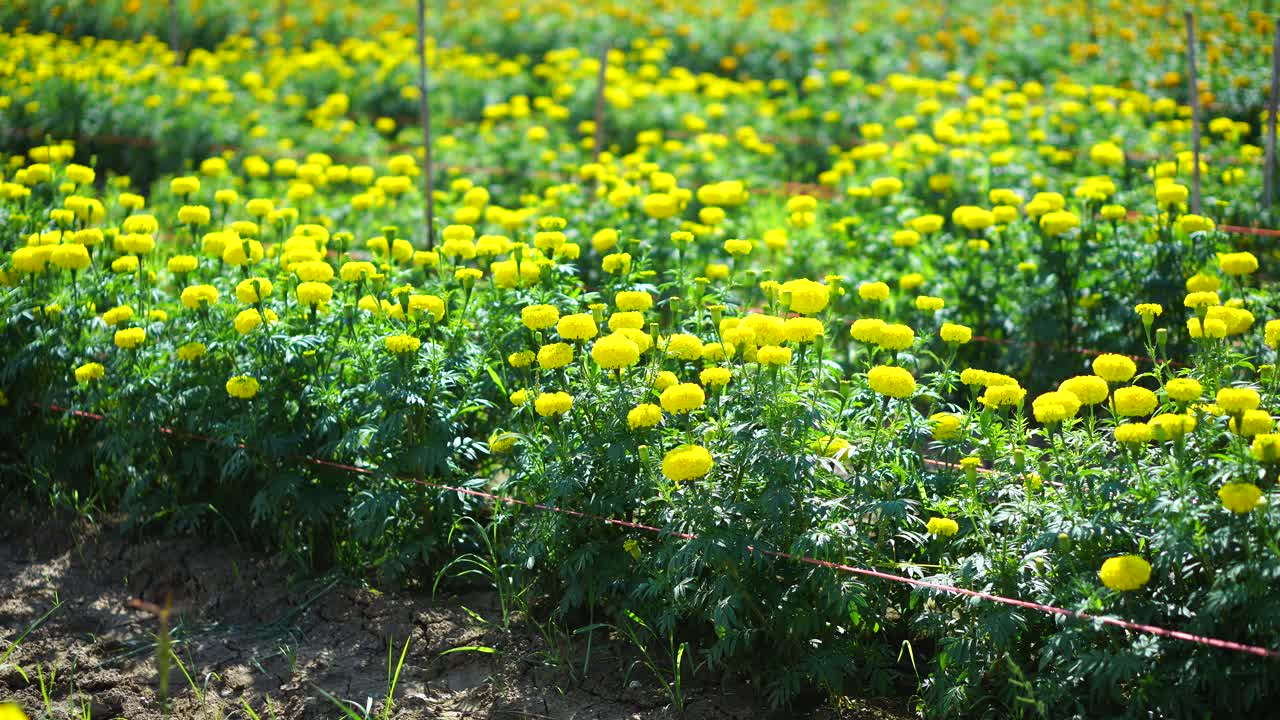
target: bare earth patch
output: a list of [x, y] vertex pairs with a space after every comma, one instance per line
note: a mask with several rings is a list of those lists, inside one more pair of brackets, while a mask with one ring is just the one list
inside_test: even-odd
[[[605, 720], [678, 717], [648, 671], [639, 666], [626, 676], [635, 654], [626, 644], [595, 634], [588, 675], [583, 676], [584, 645], [569, 648], [576, 673], [546, 661], [546, 643], [526, 626], [507, 634], [478, 622], [466, 609], [492, 619], [499, 616], [494, 597], [486, 592], [460, 596], [409, 591], [378, 593], [334, 578], [291, 582], [283, 568], [265, 556], [189, 538], [137, 539], [109, 528], [9, 516], [0, 520], [0, 655], [34, 622], [57, 606], [0, 666], [0, 698], [43, 713], [39, 676], [44, 676], [56, 717], [81, 717], [86, 706], [95, 718], [145, 720], [162, 717], [156, 661], [159, 624], [153, 615], [130, 606], [136, 599], [160, 605], [172, 598], [171, 637], [191, 681], [175, 663], [168, 674], [171, 718], [247, 718], [242, 701], [266, 719], [268, 698], [277, 718], [338, 718], [341, 713], [323, 692], [380, 714], [387, 691], [388, 647], [411, 642], [390, 718], [566, 718]], [[720, 685], [706, 672], [687, 680], [687, 717], [702, 720], [768, 717], [769, 713], [746, 688]], [[820, 710], [815, 716], [899, 720], [910, 715], [889, 703], [857, 703], [848, 711]], [[464, 646], [492, 647], [496, 653], [446, 652]]]

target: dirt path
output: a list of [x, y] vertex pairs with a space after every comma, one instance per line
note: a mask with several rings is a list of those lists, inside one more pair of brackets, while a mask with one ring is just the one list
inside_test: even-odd
[[[330, 578], [290, 582], [283, 569], [267, 558], [190, 539], [131, 540], [113, 529], [2, 516], [0, 520], [0, 656], [21, 633], [54, 609], [0, 666], [0, 696], [43, 714], [40, 676], [49, 687], [55, 718], [83, 718], [86, 707], [94, 719], [150, 720], [161, 717], [156, 663], [158, 620], [129, 604], [135, 599], [162, 605], [171, 596], [173, 646], [191, 680], [175, 665], [170, 671], [171, 718], [249, 718], [242, 701], [266, 720], [268, 697], [277, 718], [339, 718], [342, 714], [322, 692], [380, 711], [387, 691], [388, 646], [411, 641], [391, 718], [567, 718], [604, 720], [677, 717], [647, 670], [638, 667], [624, 683], [630, 652], [623, 644], [596, 641], [589, 675], [575, 673], [545, 660], [546, 644], [526, 627], [507, 634], [478, 622], [466, 609], [492, 619], [498, 616], [492, 595], [438, 596], [411, 592], [379, 593]], [[688, 691], [688, 719], [727, 719], [767, 717], [746, 689], [694, 684]], [[874, 704], [817, 716], [898, 719], [907, 716]], [[463, 646], [490, 646], [496, 653], [445, 652]]]

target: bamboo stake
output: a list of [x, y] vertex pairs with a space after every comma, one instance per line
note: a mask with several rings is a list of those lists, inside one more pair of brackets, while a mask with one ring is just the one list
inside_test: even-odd
[[1275, 172], [1276, 162], [1277, 108], [1280, 103], [1280, 47], [1280, 17], [1275, 20], [1272, 61], [1272, 74], [1268, 104], [1266, 155], [1266, 166], [1264, 172], [1264, 200], [1266, 211], [1270, 212], [1276, 201]]
[[1192, 9], [1185, 9], [1184, 15], [1187, 37], [1187, 48], [1188, 84], [1192, 114], [1192, 148], [1193, 156], [1191, 202], [1191, 213], [1201, 214], [1201, 185], [1200, 164], [1201, 148], [1200, 125], [1200, 103], [1196, 67], [1196, 40], [1194, 16]]
[[169, 42], [171, 50], [174, 55], [174, 65], [181, 65], [181, 59], [179, 33], [179, 24], [177, 0], [169, 0], [168, 4], [169, 18]]
[[426, 56], [425, 30], [426, 16], [426, 0], [418, 0], [417, 44], [419, 67], [419, 109], [423, 138], [424, 151], [423, 190], [425, 197], [425, 221], [426, 239], [425, 246], [427, 250], [433, 250], [435, 241], [434, 222], [434, 197], [431, 128], [428, 75]]
[[598, 163], [604, 144], [605, 96], [607, 70], [610, 47], [610, 43], [606, 41], [603, 45], [599, 60], [600, 64], [598, 72], [594, 114], [593, 162]]

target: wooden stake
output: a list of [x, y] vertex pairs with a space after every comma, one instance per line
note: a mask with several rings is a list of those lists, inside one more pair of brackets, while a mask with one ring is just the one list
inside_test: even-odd
[[179, 23], [177, 0], [169, 0], [168, 4], [169, 18], [169, 33], [170, 37], [169, 42], [171, 50], [174, 55], [174, 64], [177, 65], [181, 64]]
[[593, 162], [598, 162], [604, 145], [605, 95], [607, 77], [608, 58], [610, 50], [610, 43], [606, 41], [603, 45], [599, 59], [600, 63], [597, 80], [598, 84], [595, 99], [594, 122]]
[[417, 46], [418, 50], [420, 95], [419, 102], [420, 120], [423, 136], [424, 151], [423, 190], [425, 197], [425, 209], [426, 249], [430, 251], [434, 248], [435, 235], [434, 228], [434, 197], [432, 153], [428, 74], [426, 58], [425, 28], [426, 18], [426, 0], [418, 0]]
[[1275, 205], [1276, 199], [1275, 174], [1276, 164], [1277, 107], [1280, 102], [1280, 44], [1280, 17], [1275, 20], [1272, 61], [1272, 74], [1268, 104], [1267, 133], [1264, 176], [1264, 209], [1269, 213]]
[[1196, 46], [1194, 16], [1192, 9], [1185, 9], [1184, 15], [1187, 37], [1187, 48], [1188, 84], [1192, 114], [1192, 149], [1193, 157], [1191, 199], [1191, 213], [1201, 214], [1201, 186], [1200, 163], [1201, 142], [1200, 135], [1200, 103], [1196, 67]]

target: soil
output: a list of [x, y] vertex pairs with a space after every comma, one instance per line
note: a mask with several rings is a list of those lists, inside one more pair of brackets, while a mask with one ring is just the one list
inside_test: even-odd
[[[771, 715], [749, 690], [705, 678], [686, 678], [686, 712], [680, 715], [645, 668], [633, 665], [634, 651], [618, 640], [595, 635], [588, 674], [582, 674], [585, 645], [569, 648], [564, 663], [549, 662], [548, 645], [532, 627], [518, 623], [508, 633], [475, 617], [497, 620], [501, 614], [493, 594], [436, 595], [408, 590], [384, 593], [337, 578], [292, 579], [273, 558], [191, 538], [137, 538], [110, 527], [72, 521], [0, 516], [0, 659], [26, 629], [36, 626], [0, 664], [0, 701], [16, 701], [36, 720], [47, 715], [40, 685], [46, 686], [54, 718], [151, 720], [155, 718], [342, 718], [336, 702], [347, 702], [357, 718], [381, 717], [387, 693], [389, 644], [397, 657], [407, 638], [409, 647], [388, 719], [500, 718], [608, 720], [636, 718], [749, 719]], [[844, 710], [820, 709], [812, 717], [899, 720], [910, 717], [900, 703], [886, 702], [846, 702]], [[161, 624], [156, 612], [169, 602], [169, 636], [182, 667], [172, 663], [168, 673], [168, 714], [162, 709], [157, 661]], [[473, 646], [492, 648], [495, 652], [447, 651]], [[801, 717], [793, 710], [778, 717]]]

